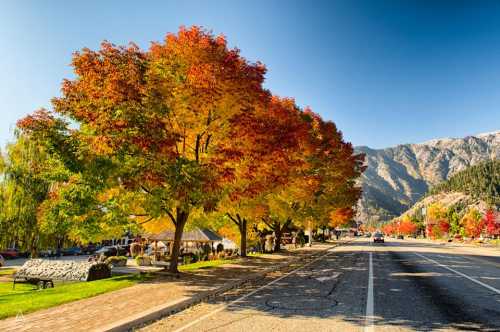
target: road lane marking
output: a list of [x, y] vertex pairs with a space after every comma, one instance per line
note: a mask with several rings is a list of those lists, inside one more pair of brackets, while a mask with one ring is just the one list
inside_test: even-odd
[[364, 332], [372, 332], [375, 330], [374, 321], [374, 308], [373, 275], [373, 266], [372, 251], [369, 254], [369, 271], [368, 280], [367, 301], [366, 306], [365, 323]]
[[461, 276], [473, 282], [498, 294], [500, 294], [500, 290], [495, 288], [480, 281], [467, 275], [452, 268], [446, 265], [440, 263], [419, 253], [414, 254], [425, 259], [437, 265], [455, 273], [456, 274]]
[[298, 268], [293, 270], [282, 276], [270, 282], [265, 285], [260, 287], [253, 291], [235, 300], [234, 300], [227, 304], [206, 314], [195, 320], [183, 326], [178, 329], [174, 330], [174, 332], [180, 332], [185, 330], [212, 316], [222, 311], [228, 307], [232, 305], [236, 304], [258, 292], [262, 290], [267, 288], [273, 284], [295, 273], [310, 265], [323, 258], [331, 254], [334, 249], [338, 247], [338, 245], [334, 247], [327, 250], [328, 252], [325, 254]]

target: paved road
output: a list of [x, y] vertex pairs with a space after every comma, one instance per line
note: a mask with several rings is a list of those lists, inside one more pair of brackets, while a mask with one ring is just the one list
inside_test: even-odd
[[301, 266], [290, 266], [289, 270], [272, 275], [253, 285], [225, 294], [209, 303], [204, 303], [145, 327], [144, 331], [348, 331], [454, 331], [458, 330], [477, 331], [500, 331], [500, 257], [494, 253], [490, 255], [465, 253], [456, 248], [444, 248], [443, 246], [413, 241], [388, 240], [385, 244], [373, 244], [367, 239], [358, 239], [351, 243], [331, 250], [322, 256]]

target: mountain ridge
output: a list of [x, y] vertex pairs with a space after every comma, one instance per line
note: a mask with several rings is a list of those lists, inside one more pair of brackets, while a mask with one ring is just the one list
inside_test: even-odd
[[363, 195], [358, 205], [357, 220], [364, 222], [374, 222], [388, 220], [401, 214], [419, 200], [433, 186], [447, 179], [452, 175], [466, 168], [485, 160], [500, 158], [500, 130], [461, 138], [442, 138], [434, 139], [420, 143], [409, 143], [383, 149], [375, 149], [365, 146], [356, 146], [355, 151], [359, 153], [365, 153], [367, 169], [359, 181], [363, 189]]

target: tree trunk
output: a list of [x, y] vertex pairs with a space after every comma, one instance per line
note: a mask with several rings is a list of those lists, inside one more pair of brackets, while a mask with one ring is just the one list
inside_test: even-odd
[[245, 257], [248, 255], [246, 254], [247, 248], [247, 220], [244, 218], [240, 220], [239, 228], [240, 234], [240, 255], [241, 257]]
[[177, 207], [176, 213], [175, 232], [173, 245], [169, 267], [169, 271], [174, 273], [178, 273], [178, 261], [180, 253], [180, 248], [183, 231], [186, 223], [188, 219], [189, 213], [178, 208]]
[[240, 214], [236, 214], [236, 218], [231, 215], [230, 213], [226, 213], [226, 214], [238, 227], [238, 229], [240, 233], [240, 256], [242, 257], [246, 257], [247, 239], [247, 221], [245, 218], [241, 218]]
[[281, 248], [281, 241], [282, 231], [281, 224], [280, 222], [276, 222], [276, 227], [274, 228], [275, 236], [274, 252], [279, 252]]

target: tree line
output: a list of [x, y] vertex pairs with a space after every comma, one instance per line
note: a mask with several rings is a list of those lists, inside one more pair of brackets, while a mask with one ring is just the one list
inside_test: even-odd
[[491, 205], [495, 205], [497, 208], [500, 207], [500, 160], [488, 160], [467, 168], [464, 170], [459, 172], [452, 176], [447, 180], [440, 183], [435, 186], [429, 191], [429, 195], [433, 195], [444, 192], [461, 192], [469, 195], [476, 199], [480, 199]]
[[164, 42], [155, 42], [145, 51], [135, 45], [119, 46], [104, 41], [99, 50], [84, 49], [73, 54], [72, 64], [76, 77], [62, 81], [61, 96], [52, 99], [53, 110], [41, 109], [18, 121], [15, 142], [9, 145], [1, 161], [0, 240], [3, 246], [15, 241], [35, 254], [38, 248], [70, 239], [77, 242], [94, 241], [129, 231], [140, 232], [142, 227], [151, 222], [169, 222], [176, 230], [169, 269], [176, 272], [182, 234], [186, 226], [200, 221], [232, 224], [238, 231], [244, 256], [248, 229], [259, 222], [275, 232], [278, 242], [283, 230], [292, 223], [300, 227], [347, 222], [362, 191], [355, 182], [363, 171], [364, 155], [356, 154], [333, 122], [324, 120], [309, 108], [300, 109], [291, 98], [279, 98], [263, 87], [266, 69], [261, 62], [252, 63], [242, 57], [238, 49], [228, 47], [226, 39], [194, 25], [166, 35]]

